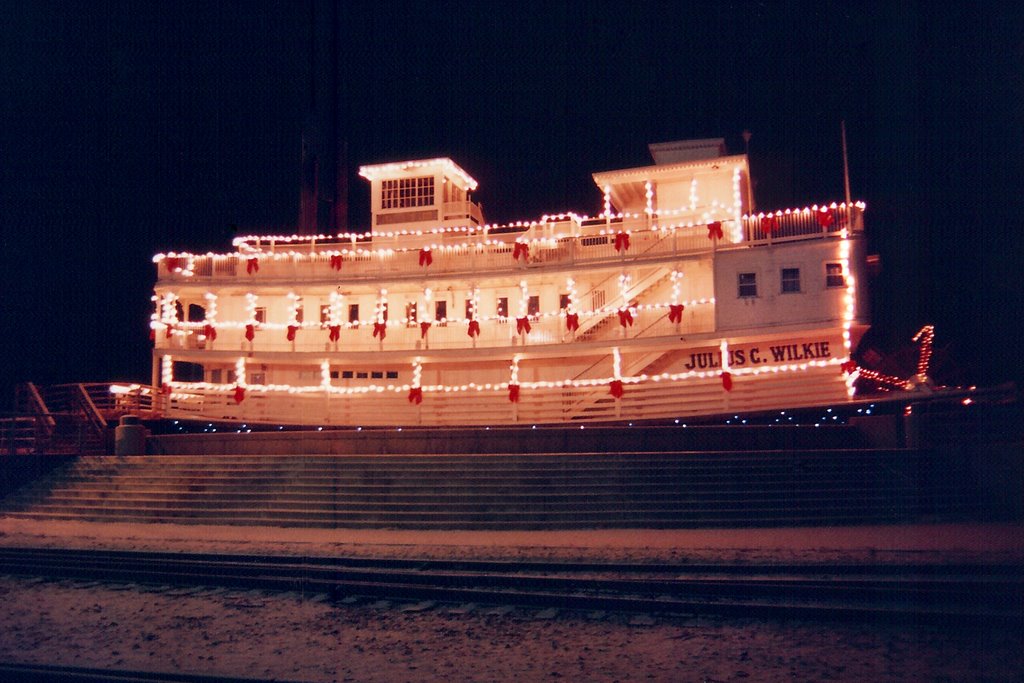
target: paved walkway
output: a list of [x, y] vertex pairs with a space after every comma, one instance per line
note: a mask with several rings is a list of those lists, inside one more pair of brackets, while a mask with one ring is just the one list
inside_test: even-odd
[[939, 561], [1024, 562], [1024, 522], [981, 524], [940, 524], [752, 529], [491, 531], [424, 531], [345, 529], [296, 529], [292, 528], [153, 524], [110, 524], [76, 521], [33, 521], [0, 517], [0, 545], [217, 552], [265, 552], [278, 554], [387, 556], [392, 557], [572, 558], [635, 560], [712, 561], [875, 561], [892, 562]]

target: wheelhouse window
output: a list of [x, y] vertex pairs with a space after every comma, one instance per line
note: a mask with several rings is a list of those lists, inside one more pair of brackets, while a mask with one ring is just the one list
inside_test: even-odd
[[383, 180], [381, 192], [381, 209], [411, 208], [426, 206], [432, 206], [434, 202], [434, 176], [429, 176], [421, 177]]
[[801, 291], [800, 272], [800, 268], [783, 268], [781, 271], [781, 293], [798, 293]]
[[757, 278], [756, 273], [750, 272], [738, 274], [738, 297], [757, 297]]
[[846, 285], [842, 264], [840, 263], [834, 262], [825, 264], [826, 274], [826, 287], [830, 288], [837, 287], [845, 287]]

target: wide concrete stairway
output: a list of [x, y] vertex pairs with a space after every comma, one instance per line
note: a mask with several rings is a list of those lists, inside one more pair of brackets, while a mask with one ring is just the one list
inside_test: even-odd
[[[0, 515], [35, 519], [79, 519], [109, 522], [429, 529], [664, 528], [857, 524], [975, 517], [981, 513], [973, 473], [959, 459], [928, 450], [866, 448], [855, 428], [845, 427], [589, 428], [585, 430], [428, 430], [253, 434], [163, 438], [153, 442], [157, 448], [200, 451], [192, 455], [84, 456], [19, 490], [3, 502]], [[280, 444], [291, 441], [291, 452], [284, 454]], [[221, 448], [238, 452], [213, 455]]]

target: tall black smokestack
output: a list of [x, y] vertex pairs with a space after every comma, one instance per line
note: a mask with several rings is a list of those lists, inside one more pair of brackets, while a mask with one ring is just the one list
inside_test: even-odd
[[309, 92], [308, 109], [302, 140], [300, 203], [297, 230], [301, 234], [338, 231], [347, 225], [347, 174], [346, 145], [343, 139], [345, 129], [340, 57], [341, 25], [342, 17], [337, 0], [309, 0], [310, 41], [309, 50]]

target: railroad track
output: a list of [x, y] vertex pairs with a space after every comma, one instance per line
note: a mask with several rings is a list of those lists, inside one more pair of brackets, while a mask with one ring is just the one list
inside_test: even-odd
[[922, 623], [984, 623], [1024, 627], [1024, 571], [1020, 565], [894, 565], [872, 564], [826, 565], [788, 564], [757, 565], [500, 561], [343, 558], [20, 548], [1, 548], [0, 572], [14, 576], [85, 580], [138, 586], [213, 587], [246, 590], [288, 591], [322, 595], [351, 604], [372, 599], [420, 603], [426, 610], [437, 604], [499, 606], [548, 610], [771, 618], [787, 618]]

